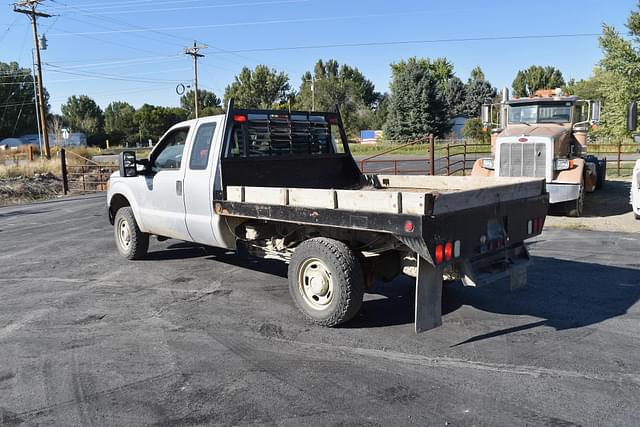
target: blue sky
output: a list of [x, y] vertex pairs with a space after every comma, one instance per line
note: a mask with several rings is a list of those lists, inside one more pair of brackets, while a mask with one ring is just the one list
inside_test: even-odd
[[[463, 0], [394, 1], [368, 0], [120, 0], [109, 1], [45, 0], [40, 10], [59, 16], [41, 20], [39, 27], [49, 40], [48, 49], [43, 51], [44, 79], [53, 111], [57, 112], [70, 95], [88, 94], [104, 107], [113, 100], [127, 101], [138, 107], [143, 104], [178, 105], [179, 99], [174, 90], [178, 83], [190, 83], [192, 78], [192, 60], [183, 54], [183, 48], [195, 40], [210, 45], [200, 63], [200, 85], [222, 97], [225, 87], [244, 65], [251, 67], [261, 63], [287, 72], [294, 87], [299, 87], [301, 73], [313, 67], [318, 58], [332, 58], [359, 68], [382, 91], [388, 90], [391, 63], [410, 57], [446, 57], [454, 64], [456, 75], [465, 80], [473, 67], [479, 64], [495, 87], [509, 86], [518, 70], [533, 64], [557, 66], [567, 78], [587, 78], [601, 56], [597, 37], [495, 40], [341, 47], [227, 53], [236, 50], [416, 40], [433, 40], [578, 33], [600, 33], [603, 21], [622, 30], [628, 14], [636, 5], [636, 0], [540, 0], [536, 1], [494, 0], [479, 1]], [[16, 61], [23, 67], [31, 67], [32, 33], [27, 17], [13, 12], [10, 3], [0, 7], [0, 62]]]

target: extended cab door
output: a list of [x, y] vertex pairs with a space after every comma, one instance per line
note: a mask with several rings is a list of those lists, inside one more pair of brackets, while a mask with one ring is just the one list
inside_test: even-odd
[[213, 193], [213, 181], [218, 163], [217, 153], [222, 131], [222, 119], [217, 117], [208, 117], [198, 121], [194, 136], [184, 180], [184, 191], [187, 229], [193, 241], [212, 246], [220, 246], [212, 227], [218, 216], [213, 213], [212, 197]]
[[158, 147], [154, 150], [150, 159], [151, 172], [145, 176], [145, 185], [143, 199], [140, 210], [144, 218], [145, 227], [149, 233], [183, 240], [191, 240], [185, 223], [184, 188], [183, 181], [186, 165], [184, 160], [185, 148], [189, 137], [190, 127], [186, 126], [171, 130], [159, 143]]

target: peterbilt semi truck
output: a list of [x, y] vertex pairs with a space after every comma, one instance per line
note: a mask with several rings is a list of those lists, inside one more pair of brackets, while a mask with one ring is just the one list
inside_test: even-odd
[[[585, 192], [592, 192], [602, 187], [606, 173], [606, 160], [587, 154], [587, 134], [590, 127], [599, 123], [600, 115], [600, 102], [583, 100], [575, 96], [563, 96], [560, 90], [550, 91], [539, 91], [532, 97], [510, 99], [506, 87], [502, 94], [502, 101], [498, 104], [482, 106], [482, 118], [484, 127], [491, 130], [491, 157], [478, 159], [475, 163], [472, 172], [473, 176], [530, 177], [545, 178], [549, 202], [568, 216], [582, 216]], [[497, 117], [497, 123], [492, 122], [492, 117]]]

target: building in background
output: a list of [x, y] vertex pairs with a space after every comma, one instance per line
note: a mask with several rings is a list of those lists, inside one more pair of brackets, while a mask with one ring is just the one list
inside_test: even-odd
[[360, 133], [361, 144], [375, 144], [381, 141], [383, 137], [383, 130], [362, 130]]

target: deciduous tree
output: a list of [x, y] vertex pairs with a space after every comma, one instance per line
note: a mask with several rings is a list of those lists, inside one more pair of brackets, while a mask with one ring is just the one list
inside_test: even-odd
[[229, 99], [233, 98], [236, 106], [246, 108], [263, 108], [267, 109], [272, 108], [277, 104], [286, 105], [287, 98], [290, 90], [289, 80], [287, 74], [283, 72], [279, 72], [275, 69], [271, 69], [265, 65], [258, 65], [254, 70], [244, 67], [238, 75], [234, 77], [234, 82], [227, 86], [225, 90], [224, 101], [226, 106]]

